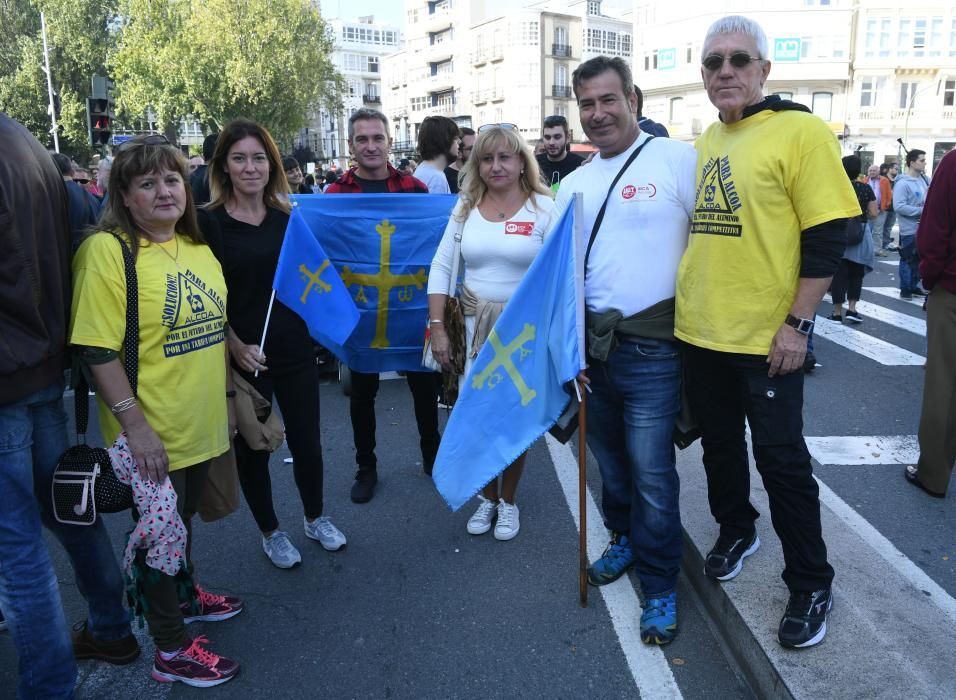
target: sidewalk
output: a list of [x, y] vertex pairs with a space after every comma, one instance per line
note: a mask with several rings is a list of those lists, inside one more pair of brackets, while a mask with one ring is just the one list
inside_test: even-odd
[[823, 644], [801, 651], [786, 650], [777, 643], [776, 630], [789, 596], [780, 576], [784, 564], [779, 542], [772, 528], [765, 490], [751, 461], [751, 495], [762, 517], [756, 522], [762, 548], [747, 560], [740, 576], [722, 584], [703, 576], [703, 560], [717, 536], [717, 526], [710, 514], [699, 442], [678, 455], [685, 548], [683, 570], [723, 633], [724, 639], [758, 698], [951, 698], [956, 696], [956, 666], [951, 659], [956, 642], [956, 602], [821, 483], [822, 520], [829, 560], [836, 572], [833, 609]]

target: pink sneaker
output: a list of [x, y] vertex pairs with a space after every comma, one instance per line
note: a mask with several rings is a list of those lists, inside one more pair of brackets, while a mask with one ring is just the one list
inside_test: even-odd
[[184, 623], [188, 624], [198, 621], [220, 621], [228, 619], [240, 613], [244, 608], [243, 602], [239, 597], [212, 594], [206, 591], [197, 584], [194, 585], [197, 596], [198, 611], [194, 613], [190, 603], [184, 603], [180, 605], [184, 618]]
[[171, 659], [164, 659], [160, 651], [156, 650], [154, 658], [154, 665], [151, 675], [154, 680], [161, 682], [181, 682], [194, 687], [210, 687], [226, 682], [236, 676], [239, 671], [239, 664], [235, 661], [215, 654], [202, 647], [210, 641], [202, 635], [192, 640], [190, 644], [179, 652]]

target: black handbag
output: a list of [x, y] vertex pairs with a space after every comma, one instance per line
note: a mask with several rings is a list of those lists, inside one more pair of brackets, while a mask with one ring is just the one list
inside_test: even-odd
[[854, 246], [860, 244], [863, 240], [865, 233], [865, 223], [861, 222], [859, 217], [852, 217], [847, 220], [846, 228], [847, 246]]
[[[115, 474], [108, 450], [91, 447], [85, 443], [89, 414], [89, 383], [80, 371], [75, 382], [74, 392], [77, 444], [67, 449], [60, 457], [56, 466], [51, 487], [54, 517], [60, 523], [76, 525], [93, 525], [99, 512], [113, 513], [130, 509], [133, 504], [131, 485], [122, 483]], [[123, 359], [124, 369], [134, 396], [137, 392], [138, 352], [139, 331], [138, 326], [138, 289], [134, 258], [128, 246], [120, 237], [116, 236], [122, 248], [126, 281], [126, 327], [123, 344]]]

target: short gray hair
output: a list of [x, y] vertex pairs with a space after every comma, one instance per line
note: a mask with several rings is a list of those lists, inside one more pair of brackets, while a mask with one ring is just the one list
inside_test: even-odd
[[361, 120], [379, 120], [385, 125], [386, 136], [389, 136], [389, 121], [385, 114], [377, 110], [366, 108], [359, 108], [350, 117], [348, 123], [348, 140], [351, 141], [354, 135], [354, 122]]
[[719, 19], [712, 24], [707, 31], [704, 41], [705, 46], [715, 35], [724, 34], [740, 33], [752, 37], [755, 41], [760, 59], [768, 60], [769, 49], [767, 37], [760, 25], [752, 19], [739, 15], [730, 15]]

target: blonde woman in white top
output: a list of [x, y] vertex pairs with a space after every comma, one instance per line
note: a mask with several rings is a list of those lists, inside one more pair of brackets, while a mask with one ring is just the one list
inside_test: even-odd
[[[539, 167], [530, 149], [513, 124], [491, 124], [479, 128], [471, 156], [462, 168], [460, 199], [454, 210], [432, 263], [428, 287], [433, 356], [445, 367], [450, 367], [448, 336], [442, 324], [433, 320], [441, 319], [449, 285], [457, 230], [462, 229], [461, 253], [465, 274], [461, 298], [466, 320], [466, 359], [464, 377], [468, 376], [474, 359], [498, 317], [542, 246], [555, 217], [555, 207], [549, 191], [540, 181]], [[487, 533], [497, 517], [494, 534], [497, 540], [510, 540], [518, 534], [520, 526], [515, 496], [525, 460], [524, 453], [505, 470], [500, 478], [489, 483], [478, 497], [480, 502], [477, 510], [468, 522], [468, 532], [475, 535]]]

